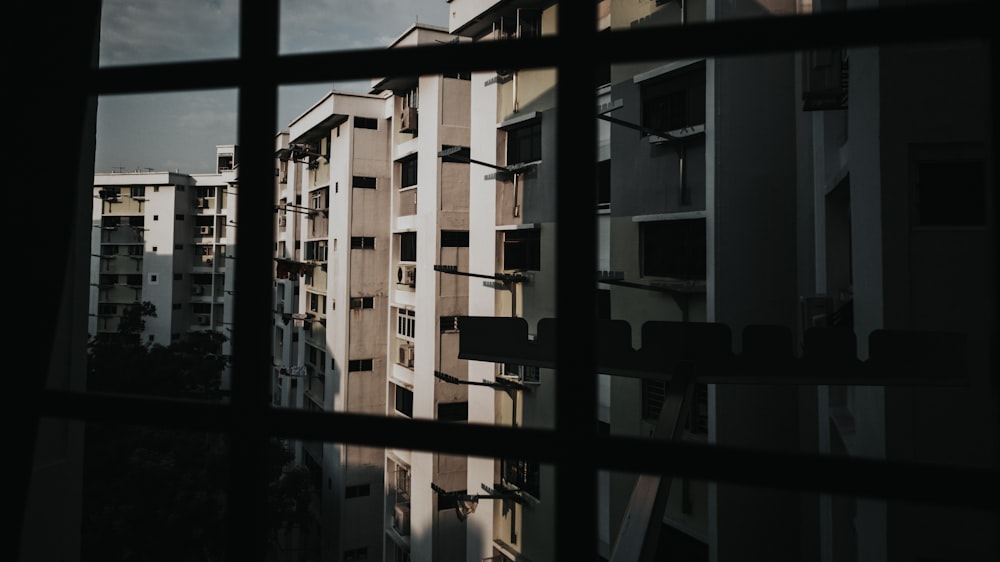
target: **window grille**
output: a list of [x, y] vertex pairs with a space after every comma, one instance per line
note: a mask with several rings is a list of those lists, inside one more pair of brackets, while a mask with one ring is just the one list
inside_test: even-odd
[[[662, 29], [625, 29], [597, 35], [594, 2], [564, 3], [558, 13], [558, 35], [492, 44], [456, 44], [309, 55], [308, 66], [293, 56], [278, 56], [278, 2], [241, 1], [241, 55], [235, 60], [94, 69], [90, 57], [96, 50], [99, 1], [62, 15], [37, 6], [13, 7], [12, 21], [59, 20], [52, 25], [67, 36], [13, 62], [12, 76], [41, 74], [37, 84], [21, 79], [26, 114], [36, 121], [11, 127], [30, 136], [27, 146], [47, 146], [54, 130], [66, 131], [64, 149], [70, 154], [50, 167], [53, 185], [69, 185], [78, 177], [77, 162], [93, 162], [94, 144], [80, 130], [97, 115], [91, 96], [202, 87], [239, 88], [240, 206], [240, 258], [234, 291], [242, 302], [266, 302], [270, 297], [270, 280], [273, 213], [273, 146], [277, 85], [284, 81], [357, 79], [359, 67], [374, 76], [453, 72], [456, 60], [467, 61], [470, 70], [483, 71], [515, 65], [520, 68], [555, 66], [559, 77], [558, 106], [562, 115], [591, 115], [594, 107], [592, 61], [622, 62], [819, 48], [834, 44], [864, 47], [884, 43], [990, 38], [992, 21], [985, 1], [842, 12], [838, 13], [711, 22], [671, 30], [668, 41]], [[556, 386], [554, 428], [530, 432], [398, 418], [370, 419], [343, 412], [285, 412], [277, 417], [270, 409], [270, 330], [260, 328], [271, 319], [248, 307], [236, 307], [232, 328], [239, 339], [231, 359], [236, 381], [227, 404], [176, 404], [148, 398], [91, 395], [45, 387], [45, 368], [12, 379], [9, 394], [19, 398], [29, 428], [16, 434], [9, 456], [17, 474], [7, 508], [14, 521], [22, 521], [38, 424], [41, 419], [102, 419], [226, 432], [232, 444], [228, 511], [230, 535], [228, 560], [265, 560], [265, 479], [248, 467], [259, 466], [270, 433], [364, 445], [380, 444], [410, 449], [484, 453], [473, 437], [483, 437], [497, 457], [520, 456], [534, 460], [505, 463], [504, 478], [531, 484], [530, 466], [543, 461], [554, 466], [557, 496], [553, 511], [560, 559], [594, 559], [597, 534], [580, 530], [596, 523], [596, 475], [598, 470], [652, 472], [679, 470], [690, 476], [728, 482], [982, 507], [988, 502], [977, 493], [986, 480], [981, 471], [962, 467], [926, 466], [851, 459], [817, 459], [764, 452], [685, 448], [682, 465], [671, 465], [680, 450], [669, 443], [631, 441], [613, 437], [596, 439], [594, 366], [595, 322], [593, 310], [578, 303], [595, 301], [593, 283], [565, 283], [556, 298], [561, 322], [574, 326], [575, 338], [559, 340], [556, 357], [560, 370], [573, 373], [577, 384]], [[594, 168], [580, 163], [595, 161], [595, 128], [569, 117], [559, 119], [557, 206], [560, 232], [571, 233], [556, 239], [560, 279], [591, 279], [594, 244], [593, 210], [598, 201], [579, 186], [593, 185]], [[21, 332], [32, 335], [24, 351], [36, 357], [63, 357], [58, 316], [64, 299], [24, 299], [12, 316], [30, 323]], [[55, 256], [81, 231], [72, 219], [73, 198], [48, 201], [47, 237], [33, 242], [39, 255]], [[61, 295], [64, 277], [50, 274], [33, 288], [38, 294]], [[396, 387], [396, 410], [412, 415], [412, 392]], [[60, 60], [59, 72], [39, 71], [33, 64]], [[586, 443], [587, 451], [572, 451], [565, 443]], [[302, 423], [306, 419], [327, 418], [331, 423]], [[349, 552], [353, 560], [368, 557], [366, 552]], [[49, 264], [63, 269], [65, 255]], [[988, 76], [998, 76], [995, 56]], [[371, 128], [371, 123], [355, 121], [356, 128]], [[65, 109], [56, 116], [46, 115], [57, 106]], [[948, 482], [948, 486], [926, 486], [928, 482]]]

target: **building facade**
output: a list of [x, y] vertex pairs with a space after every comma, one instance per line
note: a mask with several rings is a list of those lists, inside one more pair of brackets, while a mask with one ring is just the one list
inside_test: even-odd
[[[188, 332], [213, 331], [227, 337], [221, 353], [228, 354], [228, 326], [231, 322], [232, 282], [236, 237], [236, 195], [238, 187], [238, 150], [234, 145], [219, 145], [216, 149], [217, 172], [211, 174], [141, 171], [94, 174], [94, 204], [92, 210], [90, 315], [87, 332], [92, 336], [117, 333], [126, 308], [145, 302], [154, 305], [156, 314], [145, 318], [140, 337], [143, 342], [167, 346], [182, 339]], [[222, 388], [228, 387], [228, 372], [223, 372]]]

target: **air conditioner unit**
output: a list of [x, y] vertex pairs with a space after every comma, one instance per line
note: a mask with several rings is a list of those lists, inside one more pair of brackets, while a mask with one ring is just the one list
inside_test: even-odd
[[399, 356], [398, 363], [403, 366], [409, 368], [413, 368], [414, 362], [414, 348], [413, 344], [404, 344], [399, 347]]
[[203, 235], [208, 235], [212, 234], [212, 227], [210, 226], [200, 226], [199, 229], [199, 233]]
[[400, 118], [400, 132], [407, 133], [415, 133], [417, 130], [418, 116], [416, 108], [409, 107], [402, 110]]
[[281, 227], [285, 227], [287, 222], [287, 218], [283, 216], [278, 218], [278, 226]]
[[516, 364], [501, 364], [499, 376], [503, 378], [516, 380], [524, 384], [531, 385], [535, 385], [540, 384], [539, 368], [535, 366]]
[[363, 298], [359, 297], [354, 297], [350, 299], [350, 309], [359, 309], [363, 308]]
[[408, 505], [402, 504], [397, 504], [395, 507], [393, 517], [393, 527], [397, 533], [403, 536], [408, 536], [410, 533], [410, 509]]
[[198, 315], [196, 318], [196, 322], [198, 325], [207, 326], [211, 323], [209, 315]]
[[398, 267], [397, 276], [397, 283], [401, 285], [405, 285], [412, 288], [415, 287], [416, 281], [416, 265], [402, 265]]

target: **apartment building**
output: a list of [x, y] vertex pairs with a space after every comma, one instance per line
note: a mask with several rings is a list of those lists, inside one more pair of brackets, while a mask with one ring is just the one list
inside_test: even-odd
[[[529, 339], [537, 334], [540, 320], [555, 317], [554, 253], [556, 230], [554, 179], [555, 170], [556, 78], [555, 69], [499, 69], [471, 74], [472, 120], [470, 126], [470, 244], [474, 249], [468, 269], [496, 280], [471, 279], [469, 286], [469, 316], [525, 319]], [[468, 459], [468, 493], [489, 496], [465, 521], [468, 532], [466, 559], [550, 559], [554, 556], [552, 499], [554, 474], [548, 465], [519, 458]], [[493, 382], [493, 386], [469, 387], [469, 422], [515, 427], [552, 428], [554, 423], [552, 370], [510, 361], [469, 361], [468, 379]], [[556, 33], [555, 2], [523, 2], [515, 3], [454, 1], [450, 3], [450, 33], [476, 42], [513, 41]]]
[[[458, 359], [458, 317], [468, 315], [470, 259], [470, 200], [469, 171], [470, 74], [459, 72], [439, 75], [388, 77], [372, 81], [372, 92], [391, 94], [388, 106], [391, 131], [392, 177], [389, 214], [390, 247], [386, 415], [454, 422], [467, 422], [469, 410], [467, 361]], [[385, 560], [448, 560], [465, 558], [466, 529], [453, 513], [455, 498], [435, 491], [466, 492], [466, 457], [389, 448], [385, 454], [386, 496]], [[390, 50], [453, 41], [445, 28], [415, 23], [388, 46]]]
[[[292, 122], [287, 133], [276, 136], [276, 265], [274, 329], [274, 404], [279, 407], [383, 415], [386, 409], [387, 333], [390, 249], [388, 213], [390, 202], [392, 121], [386, 117], [390, 96], [332, 91]], [[296, 459], [310, 470], [318, 497], [313, 505], [317, 528], [291, 532], [285, 538], [294, 549], [306, 549], [311, 556], [349, 560], [376, 559], [382, 555], [384, 453], [381, 449], [309, 441], [295, 443]]]
[[[238, 151], [234, 145], [218, 145], [216, 149], [216, 172], [209, 174], [145, 171], [98, 173], [94, 175], [91, 248], [90, 289], [88, 333], [93, 336], [117, 332], [125, 308], [144, 302], [153, 303], [157, 315], [147, 317], [141, 336], [143, 342], [164, 345], [181, 340], [188, 332], [210, 330], [229, 336], [226, 327], [231, 323], [232, 267], [235, 256], [236, 228], [235, 203], [238, 184]], [[224, 373], [223, 388], [228, 386], [228, 373]]]
[[[983, 257], [996, 254], [996, 182], [987, 165], [989, 88], [984, 73], [989, 48], [973, 40], [926, 45], [909, 43], [873, 48], [837, 48], [802, 53], [802, 93], [798, 115], [798, 191], [801, 236], [808, 241], [799, 270], [799, 288], [811, 313], [808, 320], [854, 331], [859, 359], [877, 360], [882, 330], [908, 330], [918, 335], [896, 359], [900, 370], [957, 381], [937, 388], [926, 384], [849, 385], [820, 387], [815, 398], [820, 453], [952, 466], [996, 466], [1000, 455], [995, 445], [998, 435], [996, 392], [990, 369], [990, 334], [996, 334], [996, 263]], [[999, 545], [988, 528], [997, 521], [974, 511], [937, 508], [906, 502], [824, 496], [819, 500], [821, 554], [829, 559], [848, 555], [863, 560], [995, 558]], [[864, 2], [813, 2], [816, 12], [858, 9]]]

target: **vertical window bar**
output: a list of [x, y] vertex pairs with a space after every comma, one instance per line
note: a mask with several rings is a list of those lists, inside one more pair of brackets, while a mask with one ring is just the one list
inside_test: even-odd
[[277, 93], [273, 70], [278, 51], [278, 31], [279, 13], [277, 1], [241, 0], [240, 5], [240, 45], [241, 69], [247, 72], [238, 78], [238, 143], [241, 153], [240, 172], [241, 196], [237, 198], [239, 261], [234, 280], [233, 352], [232, 389], [233, 427], [240, 430], [230, 434], [230, 483], [228, 513], [229, 529], [227, 547], [231, 560], [262, 560], [267, 550], [266, 513], [267, 483], [264, 471], [267, 439], [264, 422], [270, 399], [270, 331], [256, 329], [240, 331], [241, 326], [266, 326], [270, 324], [270, 307], [260, 304], [270, 302], [274, 216], [271, 195], [273, 191], [273, 138], [276, 115]]
[[[596, 435], [597, 398], [595, 362], [596, 283], [583, 281], [593, 279], [596, 268], [596, 186], [593, 180], [596, 172], [596, 101], [595, 80], [596, 4], [592, 2], [560, 3], [558, 14], [558, 34], [562, 51], [575, 54], [560, 60], [557, 69], [557, 130], [556, 241], [557, 317], [559, 326], [575, 326], [573, 330], [559, 329], [556, 343], [557, 377], [555, 407], [558, 436], [574, 454], [561, 457], [555, 468], [555, 529], [558, 560], [592, 559], [597, 551], [597, 486], [596, 469], [589, 454], [579, 454]], [[592, 188], [581, 190], [580, 185]]]

